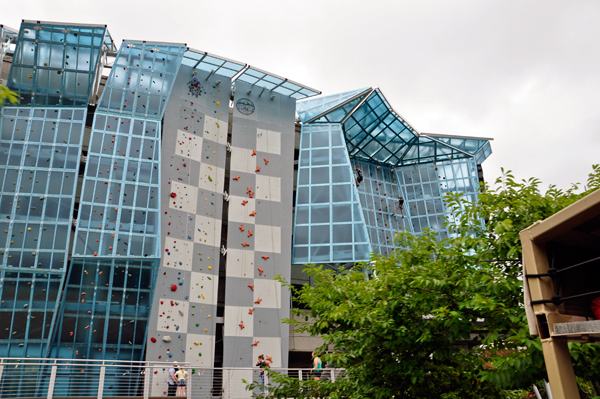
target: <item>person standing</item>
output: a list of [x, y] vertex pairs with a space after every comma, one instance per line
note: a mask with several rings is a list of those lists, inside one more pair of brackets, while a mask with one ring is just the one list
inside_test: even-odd
[[312, 353], [313, 363], [312, 371], [314, 380], [320, 380], [320, 377], [322, 373], [322, 364], [321, 359], [315, 354], [317, 353], [313, 351]]
[[265, 371], [264, 369], [270, 365], [265, 361], [264, 354], [263, 356], [262, 354], [258, 356], [258, 361], [256, 365], [256, 366], [261, 368], [260, 372], [261, 382], [262, 387], [260, 392], [264, 393], [265, 391]]
[[186, 397], [186, 385], [188, 377], [188, 373], [185, 371], [183, 365], [175, 375], [177, 383], [177, 396], [184, 397]]
[[176, 396], [177, 384], [176, 377], [175, 375], [178, 371], [179, 370], [177, 361], [173, 361], [173, 365], [168, 371], [169, 375], [168, 376], [168, 395], [166, 396]]

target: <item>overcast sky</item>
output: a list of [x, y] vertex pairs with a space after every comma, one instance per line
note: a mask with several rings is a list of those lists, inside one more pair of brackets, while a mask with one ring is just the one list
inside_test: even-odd
[[21, 19], [106, 24], [116, 42], [128, 39], [186, 43], [191, 47], [247, 63], [331, 94], [368, 86], [380, 87], [394, 108], [420, 132], [492, 137], [493, 155], [483, 164], [486, 180], [491, 181], [500, 175], [500, 168], [510, 169], [520, 178], [539, 177], [545, 186], [554, 184], [567, 189], [572, 182], [585, 182], [593, 163], [600, 163], [600, 1], [446, 0], [432, 1], [278, 0], [228, 1], [222, 0], [168, 1], [0, 0], [0, 23], [19, 29]]

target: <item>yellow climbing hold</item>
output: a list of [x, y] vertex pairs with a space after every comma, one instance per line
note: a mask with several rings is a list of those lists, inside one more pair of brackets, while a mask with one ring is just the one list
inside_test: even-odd
[[209, 330], [206, 328], [203, 330], [206, 332]]
[[216, 102], [217, 105], [220, 106], [220, 102]]
[[212, 270], [212, 267], [210, 266], [207, 268], [210, 270]]
[[194, 342], [195, 345], [199, 345], [199, 342], [195, 341]]

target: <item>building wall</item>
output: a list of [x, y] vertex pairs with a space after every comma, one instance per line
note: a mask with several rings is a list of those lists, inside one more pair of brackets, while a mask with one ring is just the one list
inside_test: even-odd
[[[184, 361], [202, 367], [213, 368], [214, 362], [220, 251], [226, 159], [226, 148], [228, 125], [228, 112], [230, 79], [203, 71], [182, 65], [175, 81], [165, 115], [162, 145], [161, 248], [161, 261], [148, 333], [149, 338], [147, 360]], [[153, 386], [153, 395], [160, 395], [165, 387]]]
[[[224, 355], [223, 366], [228, 367], [250, 367], [254, 365], [259, 354], [272, 357], [272, 367], [286, 367], [289, 341], [289, 328], [281, 324], [281, 319], [289, 317], [290, 292], [273, 279], [277, 274], [289, 281], [290, 273], [292, 223], [293, 157], [295, 134], [294, 123], [295, 99], [277, 94], [273, 97], [268, 90], [261, 96], [261, 89], [242, 82], [236, 82], [234, 104], [230, 177], [230, 197], [228, 205], [228, 248], [227, 257], [224, 327]], [[248, 376], [240, 378], [252, 379], [251, 371]]]

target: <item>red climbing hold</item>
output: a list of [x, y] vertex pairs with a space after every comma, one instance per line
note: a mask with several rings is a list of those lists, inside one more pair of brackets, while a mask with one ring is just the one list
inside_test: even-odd
[[152, 337], [151, 338], [151, 342], [156, 343], [157, 342], [156, 338]]
[[171, 191], [170, 196], [173, 198], [177, 197], [177, 194], [173, 192], [172, 193]]
[[174, 283], [171, 287], [171, 291], [175, 292], [177, 289], [177, 285], [175, 284]]

